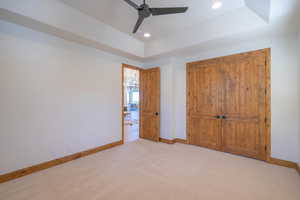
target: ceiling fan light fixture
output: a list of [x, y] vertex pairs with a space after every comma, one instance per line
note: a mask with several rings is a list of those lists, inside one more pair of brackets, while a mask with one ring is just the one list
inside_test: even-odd
[[214, 0], [213, 4], [212, 5], [212, 9], [216, 9], [214, 10], [221, 8], [223, 4], [222, 1], [218, 0]]
[[151, 34], [149, 33], [144, 33], [144, 37], [146, 38], [150, 38], [151, 36]]

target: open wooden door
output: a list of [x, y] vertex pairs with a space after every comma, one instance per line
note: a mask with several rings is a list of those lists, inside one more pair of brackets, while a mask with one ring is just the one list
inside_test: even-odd
[[140, 105], [140, 138], [146, 139], [154, 141], [159, 141], [160, 133], [160, 68], [151, 68], [153, 69], [141, 70], [140, 77], [140, 92], [141, 90], [140, 97], [141, 102]]

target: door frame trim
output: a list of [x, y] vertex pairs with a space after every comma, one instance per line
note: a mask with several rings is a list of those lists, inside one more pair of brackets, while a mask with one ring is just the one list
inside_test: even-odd
[[[136, 70], [139, 71], [139, 84], [141, 81], [141, 77], [140, 75], [143, 68], [123, 63], [122, 65], [121, 74], [121, 90], [122, 88], [121, 95], [122, 93], [121, 98], [122, 98], [121, 103], [121, 124], [122, 140], [122, 144], [126, 143], [125, 142], [124, 133], [124, 111], [123, 113], [124, 105], [124, 74], [125, 68], [130, 69]], [[140, 124], [141, 112], [139, 112], [139, 131], [140, 129]], [[139, 101], [139, 108], [141, 104], [141, 101]], [[139, 88], [139, 94], [141, 91], [140, 86]]]
[[260, 51], [264, 51], [266, 56], [266, 64], [265, 68], [266, 72], [265, 71], [266, 76], [265, 78], [266, 84], [265, 82], [266, 90], [265, 100], [266, 106], [266, 112], [265, 116], [266, 116], [265, 130], [266, 142], [266, 161], [269, 162], [271, 161], [271, 48], [267, 48]]
[[265, 125], [265, 137], [266, 153], [266, 157], [264, 160], [270, 163], [271, 161], [271, 48], [265, 48], [267, 49], [262, 49], [246, 52], [235, 54], [208, 59], [191, 62], [187, 63], [186, 66], [186, 132], [187, 144], [190, 144], [190, 127], [189, 120], [190, 122], [189, 111], [189, 81], [188, 79], [189, 75], [189, 71], [190, 65], [194, 63], [201, 62], [211, 61], [217, 59], [228, 58], [232, 56], [243, 55], [250, 53], [258, 52], [262, 52], [266, 55], [265, 74], [265, 91], [266, 89], [265, 98], [265, 114], [266, 118]]

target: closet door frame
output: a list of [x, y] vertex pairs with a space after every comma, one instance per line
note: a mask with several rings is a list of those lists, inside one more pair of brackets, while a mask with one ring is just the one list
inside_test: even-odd
[[196, 63], [204, 63], [215, 62], [224, 59], [224, 60], [229, 59], [230, 59], [230, 57], [239, 55], [242, 56], [251, 53], [264, 53], [266, 58], [265, 69], [265, 117], [266, 115], [265, 122], [264, 132], [265, 140], [265, 146], [266, 156], [265, 161], [270, 162], [271, 158], [271, 75], [270, 71], [271, 65], [271, 50], [272, 49], [268, 48], [267, 49], [263, 49], [254, 51], [231, 55], [227, 56], [219, 57], [206, 60], [199, 61], [188, 63], [187, 62], [186, 69], [186, 88], [187, 86], [186, 95], [186, 112], [187, 110], [186, 123], [187, 143], [191, 145], [190, 136], [190, 119], [191, 121], [189, 110], [190, 106], [189, 97], [190, 90], [189, 89], [189, 70], [190, 66], [192, 66]]

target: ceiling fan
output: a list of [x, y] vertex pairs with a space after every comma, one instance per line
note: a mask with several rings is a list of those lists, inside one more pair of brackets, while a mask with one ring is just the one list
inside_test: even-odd
[[150, 8], [148, 4], [147, 5], [145, 0], [143, 0], [143, 5], [142, 3], [139, 7], [137, 4], [130, 0], [123, 0], [138, 11], [138, 16], [139, 16], [136, 24], [134, 28], [133, 33], [136, 33], [142, 23], [143, 23], [144, 19], [150, 17], [151, 15], [155, 16], [162, 15], [175, 14], [180, 13], [184, 13], [187, 11], [188, 7], [174, 7], [156, 8]]

